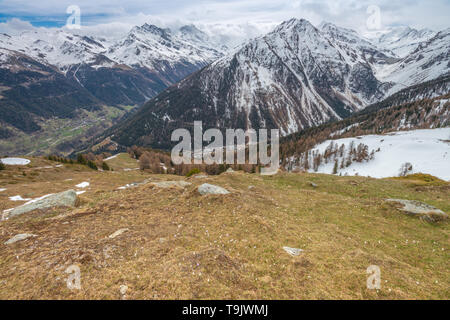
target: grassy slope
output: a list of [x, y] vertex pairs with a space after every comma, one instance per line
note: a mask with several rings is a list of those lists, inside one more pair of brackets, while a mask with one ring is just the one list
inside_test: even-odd
[[[206, 178], [207, 182], [225, 187], [233, 193], [225, 196], [200, 196], [195, 188], [206, 180], [191, 178], [192, 186], [185, 188], [158, 189], [149, 184], [122, 191], [114, 190], [127, 183], [146, 180], [178, 180], [182, 177], [149, 174], [136, 171], [122, 171], [130, 165], [125, 155], [110, 161], [116, 171], [107, 173], [95, 172], [76, 166], [44, 170], [26, 167], [26, 177], [17, 169], [0, 174], [0, 186], [9, 189], [0, 194], [0, 209], [8, 208], [18, 204], [6, 201], [8, 195], [37, 196], [52, 192], [66, 190], [83, 181], [92, 182], [88, 192], [80, 196], [81, 204], [74, 210], [58, 209], [39, 214], [30, 214], [0, 223], [0, 299], [13, 298], [118, 299], [120, 285], [128, 285], [128, 299], [248, 298], [293, 299], [413, 299], [422, 298], [449, 299], [448, 245], [449, 227], [448, 222], [432, 225], [402, 214], [382, 200], [387, 197], [422, 200], [450, 212], [449, 183], [430, 185], [407, 179], [375, 179], [304, 174], [282, 174], [272, 177], [236, 173]], [[73, 263], [81, 267], [82, 290], [78, 291], [67, 290], [65, 269]], [[366, 268], [374, 264], [381, 268], [382, 288], [379, 292], [366, 289]], [[39, 236], [8, 246], [2, 244], [14, 235], [25, 232]], [[293, 258], [283, 251], [283, 245], [306, 250], [301, 256]], [[112, 240], [107, 237], [122, 227], [130, 231]], [[34, 158], [31, 166], [40, 167], [44, 160]], [[316, 189], [310, 186], [311, 180], [319, 185]]]

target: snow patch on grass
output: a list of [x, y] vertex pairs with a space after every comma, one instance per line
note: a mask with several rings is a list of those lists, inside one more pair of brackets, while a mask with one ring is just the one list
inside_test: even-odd
[[15, 196], [9, 197], [9, 200], [12, 201], [28, 201], [32, 199], [29, 198], [25, 199], [23, 198], [19, 195]]
[[2, 158], [4, 159], [0, 159], [1, 162], [6, 165], [28, 165], [31, 161], [27, 159], [21, 158]]
[[75, 186], [78, 188], [86, 188], [90, 186], [90, 183], [88, 182], [83, 182]]

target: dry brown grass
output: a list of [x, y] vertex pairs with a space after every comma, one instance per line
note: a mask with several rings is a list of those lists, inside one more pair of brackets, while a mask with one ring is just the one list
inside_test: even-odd
[[[20, 194], [25, 187], [46, 194], [58, 188], [62, 191], [70, 187], [64, 180], [72, 177], [71, 186], [83, 181], [91, 181], [90, 191], [81, 196], [82, 205], [72, 210], [60, 209], [25, 215], [0, 224], [0, 299], [120, 299], [119, 285], [128, 285], [127, 299], [449, 299], [448, 246], [448, 222], [432, 225], [400, 213], [382, 200], [389, 196], [425, 201], [449, 212], [450, 202], [446, 186], [433, 186], [418, 191], [405, 181], [299, 174], [282, 174], [272, 177], [263, 177], [240, 172], [201, 179], [188, 179], [193, 185], [186, 188], [160, 189], [148, 184], [122, 191], [114, 190], [124, 184], [149, 178], [153, 180], [178, 180], [184, 178], [172, 176], [119, 171], [100, 173], [65, 166], [62, 172], [41, 174], [36, 182], [21, 180], [12, 185], [6, 185], [8, 195]], [[66, 286], [66, 267], [76, 263], [81, 269], [82, 290], [71, 291]], [[366, 268], [374, 264], [381, 268], [382, 290], [374, 291], [366, 289]], [[232, 194], [224, 196], [200, 196], [195, 189], [204, 181], [227, 188]], [[17, 233], [32, 233], [39, 236], [8, 246], [2, 244]], [[305, 249], [301, 256], [293, 258], [283, 251], [283, 245]], [[113, 240], [107, 237], [123, 227], [130, 230]], [[320, 185], [317, 189], [310, 187], [310, 180]], [[0, 188], [6, 182], [0, 179]]]

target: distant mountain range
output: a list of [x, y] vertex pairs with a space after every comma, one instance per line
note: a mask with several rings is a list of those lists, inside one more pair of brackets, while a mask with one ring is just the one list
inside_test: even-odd
[[0, 118], [0, 122], [28, 133], [40, 130], [39, 117], [71, 117], [77, 109], [94, 109], [102, 105], [112, 106], [141, 104], [153, 97], [166, 88], [222, 56], [224, 47], [209, 40], [208, 36], [193, 26], [185, 26], [175, 31], [159, 28], [153, 25], [146, 24], [134, 28], [121, 40], [110, 42], [104, 39], [77, 35], [60, 30], [27, 32], [15, 36], [0, 33]]
[[412, 29], [407, 27], [395, 28], [375, 39], [366, 39], [353, 30], [326, 23], [316, 27], [304, 19], [292, 19], [282, 23], [269, 33], [231, 49], [213, 40], [205, 33], [191, 25], [174, 30], [160, 28], [149, 24], [134, 27], [124, 38], [115, 41], [69, 33], [62, 30], [27, 32], [17, 36], [0, 34], [0, 141], [20, 133], [31, 134], [44, 132], [43, 124], [47, 119], [77, 117], [79, 109], [94, 112], [108, 106], [144, 105], [136, 112], [118, 118], [122, 121], [92, 140], [99, 142], [105, 139], [123, 147], [136, 144], [161, 148], [170, 148], [170, 134], [173, 129], [183, 127], [190, 128], [195, 120], [202, 120], [205, 127], [230, 128], [279, 128], [284, 136], [331, 121], [343, 119], [406, 88], [424, 83], [450, 73], [450, 29], [439, 32]]

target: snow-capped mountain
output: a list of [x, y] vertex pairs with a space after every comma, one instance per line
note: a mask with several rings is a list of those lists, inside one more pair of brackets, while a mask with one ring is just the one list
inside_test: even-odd
[[221, 57], [223, 53], [215, 49], [206, 34], [199, 30], [194, 26], [184, 26], [178, 32], [174, 33], [169, 29], [164, 29], [148, 24], [144, 24], [143, 26], [135, 27], [131, 30], [124, 40], [122, 40], [110, 47], [105, 55], [113, 61], [122, 64], [134, 67], [145, 67], [152, 70], [163, 69], [168, 67], [175, 68], [179, 65], [192, 66], [204, 66]]
[[384, 82], [391, 82], [395, 84], [388, 93], [393, 93], [405, 87], [417, 84], [434, 79], [442, 75], [450, 73], [450, 29], [446, 29], [438, 33], [430, 39], [420, 43], [414, 50], [405, 57], [395, 63], [387, 65], [382, 65], [378, 66], [376, 72], [377, 78]]
[[22, 53], [42, 63], [55, 66], [64, 73], [69, 66], [82, 63], [88, 64], [93, 62], [99, 54], [103, 54], [106, 50], [106, 44], [100, 40], [85, 36], [81, 36], [69, 33], [62, 30], [58, 30], [45, 32], [40, 30], [24, 32], [17, 36], [12, 36], [5, 34], [0, 34], [0, 48], [8, 49]]
[[[12, 112], [4, 112], [0, 114], [0, 122], [21, 129], [27, 122], [26, 132], [40, 129], [33, 119], [37, 117], [70, 115], [72, 111], [78, 108], [89, 108], [95, 105], [106, 105], [110, 106], [142, 104], [166, 88], [207, 65], [222, 56], [222, 47], [211, 41], [207, 35], [193, 26], [186, 26], [174, 31], [157, 27], [153, 25], [146, 24], [134, 28], [122, 39], [115, 41], [74, 34], [63, 30], [39, 29], [14, 36], [0, 33], [0, 107]], [[65, 112], [46, 112], [57, 107]], [[14, 107], [23, 115], [14, 116]], [[74, 98], [75, 92], [82, 97]]]
[[[40, 128], [34, 121], [35, 117], [63, 116], [78, 108], [94, 108], [100, 105], [136, 105], [152, 99], [133, 116], [106, 133], [115, 135], [114, 139], [122, 145], [138, 144], [168, 147], [171, 129], [190, 126], [194, 120], [202, 120], [205, 127], [232, 128], [279, 128], [284, 135], [334, 120], [342, 119], [407, 87], [420, 84], [450, 73], [449, 29], [432, 35], [428, 30], [399, 29], [383, 35], [379, 40], [367, 40], [353, 30], [343, 28], [324, 22], [317, 28], [306, 20], [292, 19], [279, 25], [272, 31], [231, 50], [212, 40], [211, 36], [192, 25], [184, 26], [176, 30], [165, 29], [149, 24], [134, 27], [120, 40], [112, 40], [69, 33], [63, 30], [25, 32], [16, 36], [0, 34], [0, 106], [9, 111], [0, 115], [1, 122], [29, 132]], [[20, 109], [20, 117], [13, 111]]]
[[436, 32], [429, 29], [423, 29], [419, 30], [405, 26], [390, 29], [389, 31], [383, 34], [377, 39], [373, 42], [380, 48], [391, 51], [399, 57], [403, 58], [415, 50], [420, 43], [428, 41], [436, 35]]
[[[78, 35], [60, 29], [56, 30], [40, 30], [24, 32], [16, 37], [5, 34], [0, 34], [0, 48], [17, 51], [27, 55], [41, 62], [58, 67], [61, 71], [65, 71], [73, 65], [82, 64], [90, 65], [96, 68], [103, 67], [112, 67], [116, 65], [125, 65], [131, 67], [135, 66], [146, 67], [150, 69], [158, 67], [163, 62], [173, 65], [180, 63], [195, 65], [205, 65], [215, 60], [224, 54], [217, 48], [217, 44], [211, 41], [207, 35], [192, 25], [182, 27], [174, 32], [169, 29], [164, 29], [148, 24], [133, 28], [124, 38], [114, 42], [99, 38]], [[99, 61], [100, 56], [102, 64], [94, 64]]]
[[175, 128], [190, 127], [194, 120], [202, 120], [204, 127], [230, 128], [279, 128], [283, 136], [333, 120], [342, 119], [408, 86], [416, 85], [446, 74], [449, 66], [448, 46], [450, 42], [445, 31], [422, 43], [403, 60], [387, 49], [381, 49], [375, 44], [359, 36], [355, 31], [324, 23], [317, 28], [305, 20], [292, 19], [281, 24], [268, 34], [252, 40], [152, 99], [131, 118], [109, 131], [117, 142], [123, 145], [140, 144], [158, 147], [169, 147], [170, 133]]
[[[253, 40], [195, 74], [182, 81], [175, 87], [170, 88], [154, 99], [150, 101], [126, 124], [121, 125], [120, 133], [115, 133], [116, 139], [121, 139], [121, 134], [125, 137], [120, 142], [124, 144], [135, 143], [138, 138], [162, 134], [161, 126], [180, 127], [195, 120], [203, 120], [205, 127], [233, 128], [280, 128], [283, 135], [288, 134], [329, 121], [343, 118], [371, 103], [381, 100], [390, 85], [382, 83], [375, 78], [374, 66], [388, 63], [392, 59], [352, 32], [343, 31], [331, 25], [323, 26], [324, 33], [305, 20], [292, 19], [281, 24], [267, 35]], [[167, 137], [160, 137], [161, 141], [167, 141]]]
[[351, 65], [361, 60], [372, 65], [382, 63], [391, 63], [393, 55], [391, 51], [377, 45], [360, 36], [355, 30], [339, 27], [333, 24], [325, 22], [322, 22], [318, 28], [330, 41], [339, 48], [342, 54]]

